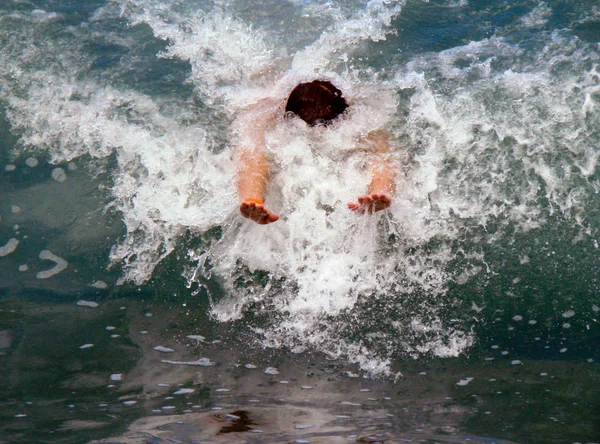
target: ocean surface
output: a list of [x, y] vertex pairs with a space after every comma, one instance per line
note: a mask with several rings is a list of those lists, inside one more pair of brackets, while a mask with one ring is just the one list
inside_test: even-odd
[[[0, 5], [0, 443], [600, 443], [600, 169], [600, 2], [596, 0], [219, 0], [1, 0]], [[297, 119], [280, 117], [266, 136], [272, 168], [266, 204], [282, 218], [264, 227], [242, 219], [237, 208], [235, 149], [239, 134], [261, 118], [238, 118], [246, 108], [266, 97], [283, 101], [296, 84], [318, 78], [332, 81], [352, 104], [345, 116], [330, 126], [309, 128]], [[356, 145], [370, 130], [390, 130], [399, 179], [391, 208], [373, 216], [353, 214], [345, 205], [367, 189], [367, 157]]]

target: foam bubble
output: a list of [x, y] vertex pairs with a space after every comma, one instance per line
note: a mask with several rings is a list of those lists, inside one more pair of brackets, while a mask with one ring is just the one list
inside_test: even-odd
[[206, 367], [215, 365], [215, 363], [206, 358], [202, 357], [195, 361], [179, 361], [161, 360], [162, 363], [165, 363], [173, 365], [178, 365], [199, 366]]
[[16, 249], [20, 241], [15, 238], [10, 238], [6, 244], [0, 247], [0, 257], [6, 256], [9, 254], [13, 253]]
[[195, 340], [202, 342], [205, 341], [206, 338], [204, 336], [198, 335], [186, 335], [186, 337], [190, 339]]
[[91, 286], [98, 289], [104, 289], [108, 288], [108, 284], [105, 282], [101, 280], [98, 280], [89, 285]]
[[51, 173], [51, 177], [56, 181], [60, 182], [64, 182], [66, 180], [67, 176], [65, 171], [61, 168], [54, 168]]
[[183, 388], [185, 389], [180, 389], [174, 392], [173, 395], [177, 395], [188, 394], [195, 392], [195, 389]]
[[30, 157], [25, 160], [25, 163], [28, 167], [33, 168], [37, 166], [39, 162], [37, 159], [33, 157]]
[[43, 260], [49, 260], [55, 262], [55, 266], [48, 270], [42, 271], [37, 273], [36, 276], [39, 279], [47, 279], [61, 272], [67, 268], [68, 262], [52, 253], [50, 250], [42, 250], [39, 255], [39, 258]]

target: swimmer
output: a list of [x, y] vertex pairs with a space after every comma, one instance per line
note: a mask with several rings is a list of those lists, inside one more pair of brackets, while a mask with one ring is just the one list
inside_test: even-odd
[[[247, 112], [251, 114], [254, 120], [238, 150], [238, 172], [237, 189], [241, 201], [240, 211], [243, 216], [260, 224], [268, 224], [279, 220], [279, 215], [270, 211], [264, 204], [265, 195], [269, 177], [269, 163], [265, 147], [265, 133], [274, 126], [278, 113], [290, 113], [304, 120], [309, 127], [321, 125], [325, 126], [341, 116], [349, 105], [342, 95], [341, 91], [328, 81], [317, 80], [307, 83], [300, 83], [291, 91], [284, 109], [281, 102], [271, 98], [264, 99], [248, 108]], [[360, 214], [371, 214], [390, 207], [395, 187], [395, 169], [391, 159], [389, 144], [390, 134], [384, 130], [376, 130], [371, 132], [359, 143], [369, 148], [371, 155], [369, 171], [371, 178], [366, 194], [358, 197], [357, 202], [348, 202], [348, 209]]]

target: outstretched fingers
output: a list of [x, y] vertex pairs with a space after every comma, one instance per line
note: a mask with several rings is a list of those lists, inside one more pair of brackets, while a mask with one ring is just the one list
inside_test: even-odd
[[391, 198], [388, 194], [382, 193], [372, 193], [369, 195], [358, 196], [358, 203], [352, 202], [348, 203], [348, 208], [360, 214], [371, 214], [388, 208], [391, 204]]
[[279, 215], [275, 213], [270, 212], [262, 202], [255, 199], [246, 199], [241, 203], [240, 207], [240, 211], [243, 216], [259, 224], [268, 224], [276, 221], [279, 219]]

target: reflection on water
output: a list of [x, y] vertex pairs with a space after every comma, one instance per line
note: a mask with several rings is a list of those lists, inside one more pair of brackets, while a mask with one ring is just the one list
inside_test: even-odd
[[[249, 346], [245, 331], [230, 331], [206, 317], [201, 306], [191, 308], [176, 304], [127, 297], [57, 303], [40, 302], [34, 295], [2, 299], [0, 315], [0, 341], [2, 365], [2, 434], [4, 442], [206, 443], [277, 443], [300, 442], [320, 443], [475, 442], [590, 442], [597, 438], [598, 368], [596, 363], [530, 360], [518, 355], [504, 355], [496, 346], [463, 359], [409, 360], [394, 369], [401, 372], [395, 379], [371, 379], [341, 361], [332, 361], [317, 353], [273, 353]], [[489, 359], [497, 349], [496, 359]]]

